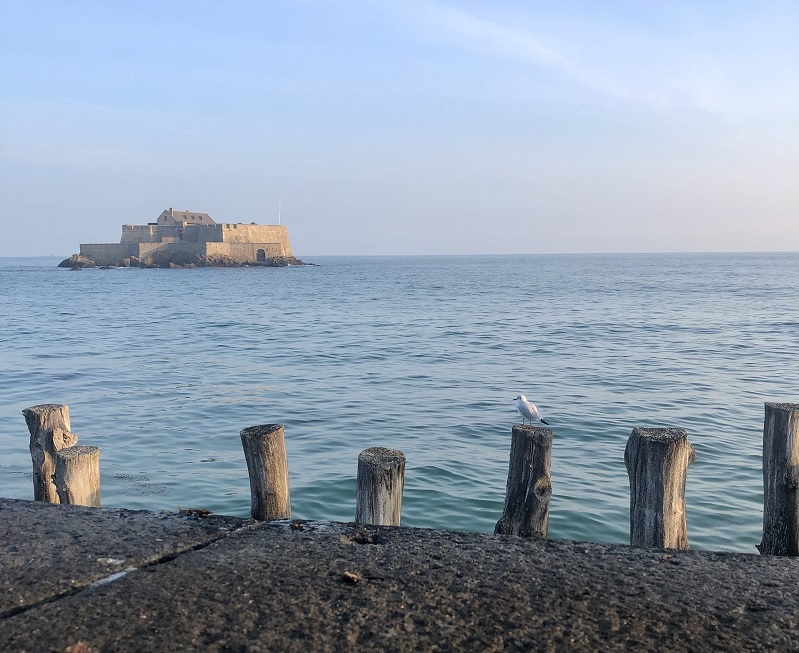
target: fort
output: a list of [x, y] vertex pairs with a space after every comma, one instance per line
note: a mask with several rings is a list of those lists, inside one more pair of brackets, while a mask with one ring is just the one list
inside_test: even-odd
[[80, 256], [90, 260], [100, 266], [127, 265], [158, 266], [169, 265], [216, 265], [267, 264], [272, 261], [286, 261], [290, 264], [302, 263], [293, 257], [286, 227], [281, 225], [266, 225], [235, 223], [216, 223], [209, 214], [191, 211], [178, 211], [170, 208], [163, 211], [154, 222], [143, 225], [123, 225], [120, 243], [102, 244], [80, 244]]

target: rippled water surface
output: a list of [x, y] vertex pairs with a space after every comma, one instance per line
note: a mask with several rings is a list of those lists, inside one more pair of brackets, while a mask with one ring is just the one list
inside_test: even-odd
[[629, 488], [622, 452], [634, 426], [685, 427], [698, 455], [687, 476], [688, 536], [694, 549], [754, 551], [762, 529], [762, 441], [763, 401], [799, 401], [799, 254], [671, 255], [319, 258], [317, 267], [273, 269], [101, 270], [70, 271], [54, 268], [57, 259], [0, 259], [0, 496], [32, 499], [28, 437], [21, 409], [39, 403], [67, 403], [79, 442], [101, 447], [103, 505], [158, 510], [192, 506], [245, 517], [249, 510], [249, 485], [238, 432], [247, 425], [285, 423], [293, 517], [349, 520], [353, 517], [357, 453], [370, 446], [399, 447], [407, 456], [403, 525], [492, 532], [503, 506], [511, 427], [518, 419], [512, 400], [520, 391], [535, 401], [554, 431], [550, 537], [627, 543]]

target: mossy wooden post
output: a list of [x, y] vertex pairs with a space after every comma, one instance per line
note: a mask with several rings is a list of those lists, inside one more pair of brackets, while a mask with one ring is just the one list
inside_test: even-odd
[[504, 511], [495, 528], [494, 533], [537, 538], [547, 538], [549, 515], [549, 505], [552, 492], [550, 474], [553, 433], [550, 429], [527, 425], [515, 424], [512, 429], [512, 435]]
[[57, 451], [76, 444], [78, 436], [70, 432], [70, 422], [68, 406], [60, 404], [43, 404], [27, 408], [22, 411], [30, 434], [30, 442], [29, 446], [33, 467], [34, 500], [60, 504], [60, 500], [53, 479], [55, 471], [55, 456]]
[[685, 502], [685, 489], [688, 466], [695, 461], [695, 451], [689, 442], [686, 431], [678, 428], [634, 428], [627, 442], [624, 457], [630, 484], [630, 544], [634, 546], [655, 548], [688, 549]]
[[763, 437], [763, 472], [764, 494], [763, 535], [761, 543], [758, 548], [763, 555], [799, 556], [799, 404], [779, 403], [765, 403], [765, 413]]
[[62, 504], [100, 507], [100, 487], [99, 448], [92, 446], [72, 446], [60, 450], [56, 454], [55, 474], [54, 479], [57, 492]]
[[290, 519], [291, 515], [287, 457], [284, 438], [284, 428], [282, 424], [268, 424], [245, 428], [240, 435], [248, 468], [251, 493], [251, 515], [253, 519], [263, 521]]
[[402, 500], [404, 485], [405, 456], [402, 451], [379, 447], [365, 449], [358, 456], [355, 523], [362, 524], [400, 526]]

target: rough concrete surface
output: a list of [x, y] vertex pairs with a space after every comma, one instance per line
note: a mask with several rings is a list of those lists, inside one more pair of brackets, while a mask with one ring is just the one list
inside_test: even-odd
[[[94, 651], [780, 651], [799, 651], [799, 560], [743, 554], [676, 553], [623, 546], [527, 539], [469, 533], [308, 522], [257, 524], [230, 521], [135, 513], [141, 521], [112, 520], [102, 511], [3, 500], [0, 504], [2, 583], [16, 593], [21, 585], [41, 582], [48, 567], [53, 578], [73, 575], [58, 559], [38, 563], [27, 578], [15, 567], [7, 577], [6, 563], [40, 556], [40, 540], [47, 539], [54, 514], [64, 529], [75, 530], [80, 522], [95, 532], [97, 542], [111, 528], [124, 543], [124, 524], [131, 524], [130, 536], [146, 547], [146, 532], [166, 523], [198, 532], [186, 539], [198, 542], [215, 527], [227, 536], [163, 558], [114, 580], [33, 605], [0, 619], [0, 651], [58, 651], [82, 641]], [[87, 540], [66, 538], [63, 545], [77, 549], [70, 557], [81, 558]], [[17, 539], [15, 524], [25, 522], [26, 536]]]
[[242, 519], [218, 516], [202, 519], [139, 511], [96, 509], [18, 500], [0, 499], [0, 618], [53, 598], [76, 591], [110, 575], [132, 568], [162, 561], [225, 536], [243, 523]]

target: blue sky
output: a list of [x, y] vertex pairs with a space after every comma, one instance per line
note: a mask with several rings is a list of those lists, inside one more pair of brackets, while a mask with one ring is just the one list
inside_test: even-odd
[[118, 242], [122, 224], [152, 222], [165, 207], [206, 211], [219, 221], [275, 223], [279, 196], [295, 253], [300, 257], [327, 254], [468, 254], [491, 253], [799, 250], [799, 2], [451, 2], [393, 1], [165, 2], [0, 0], [0, 256], [72, 254], [81, 242]]

